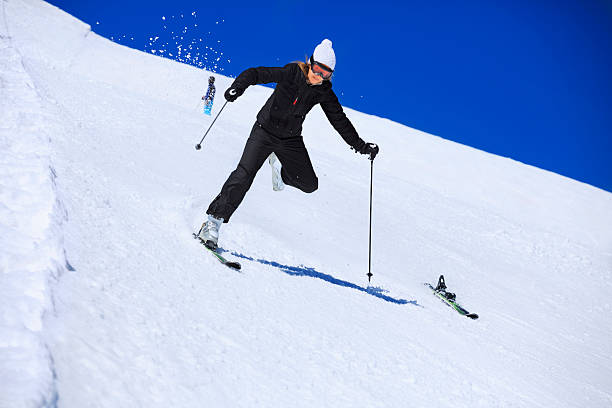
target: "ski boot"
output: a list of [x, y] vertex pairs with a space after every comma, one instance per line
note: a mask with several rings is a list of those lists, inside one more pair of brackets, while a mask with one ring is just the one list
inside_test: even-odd
[[280, 191], [284, 189], [285, 185], [282, 179], [281, 170], [282, 166], [275, 153], [271, 153], [269, 157], [268, 161], [272, 169], [272, 183], [274, 191]]
[[202, 225], [200, 230], [196, 236], [202, 241], [202, 243], [210, 249], [216, 250], [218, 245], [219, 231], [220, 227], [224, 220], [216, 218], [211, 215], [209, 215], [207, 220]]

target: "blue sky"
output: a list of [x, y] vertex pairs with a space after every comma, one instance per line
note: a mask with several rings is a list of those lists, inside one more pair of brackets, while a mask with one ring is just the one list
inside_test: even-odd
[[[324, 37], [333, 41], [337, 59], [334, 87], [343, 105], [382, 117], [480, 149], [546, 169], [612, 192], [612, 1], [553, 1], [436, 1], [323, 1], [272, 0], [267, 2], [221, 1], [208, 3], [190, 0], [133, 2], [109, 0], [51, 0], [50, 2], [91, 25], [95, 32], [131, 47], [177, 58], [177, 43], [182, 45], [181, 59], [232, 76], [251, 66], [274, 66], [305, 58]], [[378, 142], [384, 155], [384, 135], [360, 134], [364, 140]], [[192, 54], [185, 57], [188, 45]], [[152, 45], [150, 38], [159, 37]]]

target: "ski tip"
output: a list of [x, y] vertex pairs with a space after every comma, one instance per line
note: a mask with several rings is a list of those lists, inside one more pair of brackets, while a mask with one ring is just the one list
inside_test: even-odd
[[472, 313], [470, 313], [466, 315], [468, 317], [474, 320], [478, 319], [479, 318], [478, 314]]

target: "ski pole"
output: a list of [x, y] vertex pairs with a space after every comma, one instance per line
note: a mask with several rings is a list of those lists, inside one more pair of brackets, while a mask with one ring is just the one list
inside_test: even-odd
[[372, 236], [372, 201], [373, 179], [373, 158], [370, 159], [371, 163], [371, 171], [370, 194], [370, 201], [369, 224], [369, 270], [367, 275], [368, 277], [368, 282], [370, 282], [373, 275], [371, 272], [371, 258]]
[[200, 150], [201, 148], [201, 144], [207, 135], [217, 119], [227, 104], [228, 102], [226, 99], [226, 101], [215, 117], [213, 121], [204, 135], [201, 140], [195, 147], [196, 150]]

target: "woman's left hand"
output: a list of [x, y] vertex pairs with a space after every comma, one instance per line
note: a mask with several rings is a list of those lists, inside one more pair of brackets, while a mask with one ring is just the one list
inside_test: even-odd
[[373, 143], [366, 143], [359, 152], [362, 154], [367, 154], [371, 157], [369, 157], [370, 160], [374, 160], [374, 159], [379, 152], [379, 148], [377, 144]]

